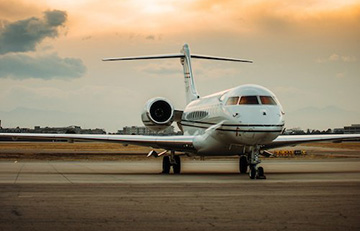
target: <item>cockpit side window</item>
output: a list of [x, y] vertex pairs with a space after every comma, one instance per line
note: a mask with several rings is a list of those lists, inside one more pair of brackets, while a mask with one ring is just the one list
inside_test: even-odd
[[226, 97], [226, 93], [224, 93], [224, 95], [223, 93], [219, 99], [219, 101], [222, 101], [220, 102], [224, 101], [225, 95]]
[[257, 96], [242, 96], [239, 103], [241, 105], [247, 105], [251, 104], [249, 105], [259, 104]]
[[276, 101], [270, 96], [260, 96], [261, 103], [265, 105], [276, 105]]
[[239, 97], [237, 96], [235, 97], [229, 97], [226, 103], [226, 105], [237, 105], [239, 100]]

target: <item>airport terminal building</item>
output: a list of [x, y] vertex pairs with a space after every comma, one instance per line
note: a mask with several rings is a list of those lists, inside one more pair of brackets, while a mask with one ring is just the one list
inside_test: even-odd
[[345, 126], [344, 129], [344, 134], [360, 134], [360, 124], [353, 124], [350, 126]]
[[106, 134], [106, 130], [98, 128], [92, 129], [83, 129], [79, 126], [56, 127], [44, 127], [36, 126], [32, 129], [33, 128], [22, 128], [18, 127], [14, 128], [2, 128], [0, 125], [0, 133], [36, 133], [57, 134]]

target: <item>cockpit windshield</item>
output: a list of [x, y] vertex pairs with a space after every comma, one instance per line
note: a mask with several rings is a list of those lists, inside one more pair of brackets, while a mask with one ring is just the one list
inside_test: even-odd
[[274, 99], [270, 96], [260, 96], [261, 103], [265, 105], [276, 105], [276, 103]]
[[249, 105], [250, 104], [254, 105], [255, 104], [259, 104], [257, 97], [258, 96], [242, 96], [239, 103], [241, 105], [245, 104]]
[[229, 97], [226, 103], [226, 105], [237, 105], [239, 101], [239, 98], [241, 98], [237, 96], [235, 97]]
[[277, 105], [276, 101], [275, 100], [272, 96], [242, 96], [240, 97], [236, 96], [232, 96], [234, 97], [229, 97], [226, 103], [226, 105], [260, 105], [258, 104], [267, 105]]

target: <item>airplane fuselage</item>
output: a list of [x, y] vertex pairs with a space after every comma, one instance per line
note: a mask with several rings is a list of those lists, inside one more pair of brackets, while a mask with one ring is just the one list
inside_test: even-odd
[[[199, 155], [234, 155], [246, 152], [248, 147], [270, 143], [280, 135], [284, 128], [284, 113], [282, 108], [275, 95], [269, 90], [263, 87], [256, 85], [244, 85], [194, 100], [185, 109], [182, 118], [181, 125], [185, 135], [198, 135], [201, 139], [194, 143]], [[213, 128], [213, 132], [209, 131]], [[210, 133], [206, 136], [206, 132]]]

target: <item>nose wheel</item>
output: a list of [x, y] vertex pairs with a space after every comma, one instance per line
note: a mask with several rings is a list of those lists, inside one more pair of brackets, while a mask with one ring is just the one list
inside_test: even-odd
[[250, 179], [266, 179], [266, 176], [265, 176], [263, 167], [251, 166], [253, 167], [250, 167], [249, 175]]
[[250, 179], [266, 179], [266, 176], [265, 176], [263, 167], [258, 167], [257, 165], [261, 162], [258, 157], [259, 157], [260, 149], [258, 146], [255, 146], [251, 151], [251, 152], [249, 155], [249, 162], [250, 167], [249, 174]]

